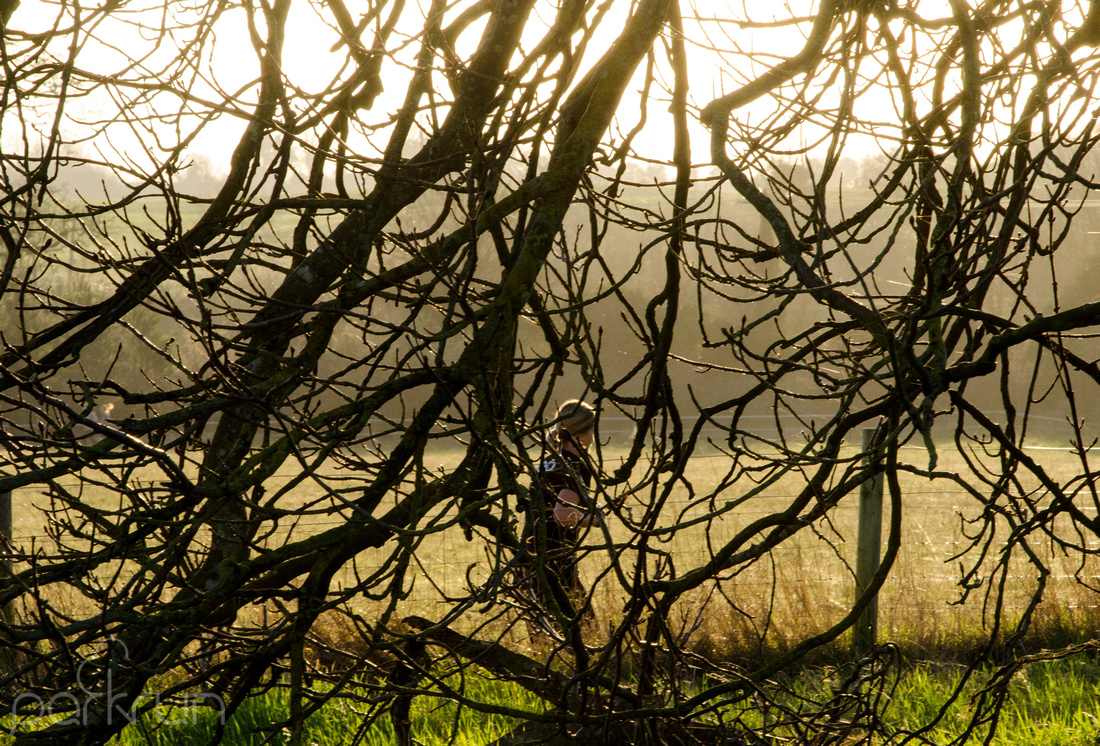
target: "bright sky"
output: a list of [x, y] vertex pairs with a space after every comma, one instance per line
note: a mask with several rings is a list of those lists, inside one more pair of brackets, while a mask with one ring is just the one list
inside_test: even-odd
[[[79, 67], [106, 75], [124, 73], [133, 56], [143, 69], [156, 72], [163, 80], [176, 72], [167, 67], [188, 38], [182, 36], [158, 45], [150, 28], [160, 23], [164, 5], [156, 0], [139, 0], [122, 12], [114, 11], [85, 30]], [[293, 1], [284, 50], [284, 72], [303, 97], [324, 92], [346, 63], [346, 49], [332, 49], [339, 36], [318, 16], [332, 17], [323, 2]], [[207, 62], [189, 93], [217, 103], [229, 102], [243, 90], [245, 103], [255, 94], [253, 83], [259, 65], [250, 43], [245, 13], [238, 8], [220, 18]], [[775, 53], [772, 62], [799, 51], [817, 3], [812, 0], [796, 0], [778, 9], [807, 19], [801, 26], [745, 29], [730, 23], [709, 22], [710, 41], [717, 46], [739, 45], [744, 49]], [[724, 59], [701, 45], [689, 45], [692, 103], [701, 108], [710, 100], [762, 74], [763, 64], [746, 70], [744, 58]], [[418, 45], [406, 35], [418, 31], [426, 0], [409, 0], [405, 11], [410, 17], [408, 28], [399, 25], [395, 38], [408, 41], [384, 70], [385, 90], [369, 117], [381, 127], [403, 98]], [[244, 118], [228, 115], [205, 127], [192, 145], [191, 152], [205, 154], [217, 164], [225, 164], [244, 127]], [[646, 128], [635, 142], [641, 152], [659, 161], [671, 157], [671, 120], [663, 100], [652, 101]], [[57, 22], [58, 6], [38, 0], [24, 0], [11, 20], [11, 28], [29, 32], [45, 32], [56, 22], [65, 27], [71, 23], [70, 15]], [[153, 146], [158, 138], [167, 146], [190, 133], [121, 132], [117, 127], [111, 133], [111, 148], [133, 154], [136, 163], [142, 160], [137, 143]], [[623, 28], [623, 17], [630, 3], [614, 2], [586, 58], [591, 65]], [[115, 105], [103, 90], [83, 101], [70, 103], [68, 114], [93, 121], [97, 110], [108, 111]], [[858, 105], [884, 121], [897, 121], [888, 94], [864, 94]], [[530, 51], [556, 12], [556, 3], [539, 5], [523, 48]], [[775, 104], [766, 98], [735, 113], [739, 121], [754, 124], [765, 123]], [[697, 0], [696, 5], [707, 15], [743, 16], [743, 5], [739, 0], [720, 3]], [[641, 70], [635, 91], [621, 109], [619, 128], [627, 131], [637, 120]], [[919, 11], [925, 19], [950, 16], [949, 0], [920, 0]], [[709, 162], [707, 132], [696, 123], [692, 136], [695, 162]], [[848, 142], [852, 158], [879, 151], [874, 139], [865, 136]], [[481, 23], [471, 26], [459, 39], [458, 54], [475, 45], [483, 27]], [[179, 111], [182, 105], [176, 96], [160, 95], [154, 105], [159, 114]], [[766, 23], [776, 15], [771, 4], [747, 3], [757, 22]], [[703, 42], [707, 41], [690, 17], [693, 11], [685, 6], [688, 39]], [[173, 2], [167, 6], [178, 20], [188, 20], [189, 4]], [[796, 136], [804, 143], [815, 138], [809, 126]], [[9, 121], [4, 128], [5, 144], [16, 132]], [[666, 80], [671, 79], [658, 54], [658, 73]], [[823, 101], [826, 105], [837, 97], [829, 92]], [[1016, 31], [1008, 26], [1002, 32], [1010, 37]], [[454, 19], [458, 10], [451, 10], [446, 19]]]
[[[161, 22], [162, 5], [154, 0], [138, 5], [129, 3], [127, 12], [113, 12], [86, 30], [79, 67], [106, 75], [124, 72], [134, 55], [141, 67], [167, 78], [176, 47], [188, 40], [182, 36], [157, 46], [150, 27]], [[339, 36], [319, 16], [317, 7], [302, 0], [292, 3], [284, 51], [284, 69], [289, 81], [307, 95], [325, 91], [346, 62], [346, 49], [331, 51]], [[247, 90], [258, 72], [258, 63], [250, 42], [244, 11], [234, 10], [220, 18], [208, 70], [203, 72], [203, 81], [191, 87], [190, 93], [218, 103], [245, 89], [245, 100], [255, 92]], [[701, 107], [731, 84], [729, 71], [723, 71], [710, 51], [690, 45], [692, 100]], [[380, 122], [402, 102], [418, 43], [412, 39], [385, 71], [385, 90], [375, 107]], [[197, 137], [191, 150], [208, 154], [216, 163], [225, 163], [245, 124], [241, 118], [224, 117]], [[40, 0], [23, 0], [11, 22], [11, 27], [36, 34], [49, 30], [56, 22], [64, 28], [72, 22], [69, 14], [58, 22], [58, 5]], [[671, 147], [671, 120], [662, 101], [652, 102], [647, 127], [636, 141], [654, 159], [668, 159]], [[613, 3], [585, 59], [592, 64], [621, 30], [628, 3]], [[781, 47], [793, 49], [802, 44], [798, 29], [768, 32], [772, 39], [754, 43], [753, 36], [764, 38], [765, 31], [744, 32], [726, 24], [723, 29], [749, 47], [762, 42], [774, 47], [776, 35], [788, 39]], [[115, 105], [103, 94], [70, 104], [69, 113], [84, 119], [94, 119], [97, 111], [110, 111]], [[534, 15], [524, 49], [530, 50], [553, 18], [557, 8], [541, 4]], [[459, 39], [458, 53], [475, 46], [484, 25], [473, 24]], [[135, 133], [112, 132], [113, 148], [134, 151]], [[707, 161], [706, 132], [699, 126], [694, 133], [696, 161]], [[623, 107], [622, 130], [628, 130], [636, 121], [638, 108], [636, 104]], [[174, 97], [160, 96], [155, 103], [161, 113], [180, 109], [180, 103]], [[420, 13], [409, 13], [414, 3], [408, 2], [409, 25], [406, 35], [419, 30], [418, 16], [426, 9], [420, 0]], [[169, 5], [178, 20], [187, 20], [187, 4], [173, 3]], [[806, 14], [812, 10], [810, 0], [802, 0]], [[141, 7], [153, 9], [144, 14], [134, 9]], [[454, 10], [446, 18], [456, 17]], [[320, 10], [331, 17], [326, 8]]]

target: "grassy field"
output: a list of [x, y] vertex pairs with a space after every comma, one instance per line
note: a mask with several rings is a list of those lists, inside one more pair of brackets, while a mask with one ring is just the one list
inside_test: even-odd
[[[1010, 696], [1005, 705], [1000, 726], [989, 743], [1004, 746], [1027, 744], [1047, 746], [1094, 746], [1100, 738], [1100, 668], [1095, 661], [1080, 659], [1037, 664], [1027, 667], [1013, 678]], [[961, 675], [959, 670], [922, 666], [907, 673], [894, 696], [891, 721], [899, 727], [917, 729], [937, 716]], [[961, 733], [967, 720], [968, 696], [976, 695], [981, 680], [966, 686], [966, 696], [947, 707], [929, 735], [935, 743], [948, 743]], [[988, 727], [977, 731], [982, 740], [988, 733]]]
[[[761, 652], [821, 631], [844, 615], [853, 600], [857, 495], [852, 494], [824, 520], [806, 528], [755, 564], [745, 567], [683, 601], [677, 610], [682, 626], [698, 624], [698, 635], [712, 655], [756, 645]], [[879, 639], [900, 643], [911, 657], [940, 659], [984, 636], [991, 614], [983, 602], [998, 555], [994, 551], [978, 570], [979, 583], [966, 604], [959, 604], [961, 568], [972, 561], [961, 554], [975, 528], [967, 523], [983, 510], [956, 482], [901, 473], [904, 496], [901, 547], [894, 570], [879, 596]], [[424, 538], [411, 591], [400, 613], [430, 615], [446, 595], [463, 595], [468, 577], [477, 583], [485, 579], [486, 542], [465, 540], [457, 526]], [[1032, 549], [1052, 571], [1037, 619], [1059, 635], [1080, 635], [1100, 624], [1100, 599], [1086, 584], [1100, 577], [1100, 567], [1094, 558], [1035, 544]], [[783, 509], [806, 484], [801, 473], [793, 472], [718, 519], [679, 531], [663, 546], [678, 574], [700, 564], [748, 523]], [[48, 548], [44, 497], [28, 489], [15, 493], [15, 541], [26, 547]], [[623, 591], [610, 579], [595, 581], [607, 563], [604, 551], [596, 545], [582, 563], [582, 573], [594, 588], [597, 614], [612, 620], [623, 601]], [[1018, 557], [1007, 559], [1006, 617], [1018, 616], [1037, 585], [1037, 572]], [[715, 452], [691, 459], [686, 476], [696, 496], [709, 496], [729, 471], [729, 458]], [[338, 514], [308, 516], [276, 526], [264, 540], [272, 546], [338, 525], [342, 518]], [[707, 500], [691, 500], [685, 487], [678, 489], [666, 507], [666, 526], [704, 514]], [[319, 485], [307, 481], [278, 500], [281, 508], [310, 504], [315, 510], [330, 504]], [[1033, 452], [1056, 477], [1065, 479], [1081, 467], [1067, 450], [1053, 447]], [[378, 567], [390, 548], [363, 552], [336, 581], [351, 584], [368, 569]], [[716, 504], [742, 499], [754, 485], [743, 479], [716, 495]], [[940, 448], [940, 472], [960, 469], [962, 460], [952, 449]], [[89, 503], [118, 501], [95, 486], [83, 485], [80, 497]], [[458, 453], [444, 449], [430, 457], [444, 471], [456, 464]], [[268, 483], [269, 497], [297, 474], [289, 468]], [[355, 475], [343, 472], [326, 475], [330, 486], [354, 485]], [[613, 520], [610, 527], [616, 542], [632, 538], [626, 528]], [[604, 470], [613, 471], [620, 457], [614, 450], [604, 450]], [[919, 448], [910, 451], [914, 463], [927, 465], [927, 454]], [[1100, 549], [1096, 536], [1074, 537], [1092, 550]], [[638, 513], [647, 495], [634, 495], [626, 502]], [[1094, 515], [1096, 509], [1083, 500], [1082, 511]], [[884, 525], [891, 520], [887, 503]]]
[[[996, 732], [989, 743], [994, 746], [1094, 746], [1100, 736], [1100, 663], [1080, 658], [1030, 665], [1015, 676]], [[932, 744], [948, 744], [960, 735], [969, 721], [969, 702], [985, 682], [981, 674], [964, 688], [963, 697], [947, 702], [961, 675], [960, 667], [922, 665], [907, 668], [893, 691], [884, 721], [899, 741], [906, 734], [934, 723], [923, 735]], [[414, 699], [411, 716], [414, 738], [425, 746], [483, 746], [504, 735], [517, 723], [504, 715], [483, 714], [426, 696]], [[318, 746], [342, 746], [358, 738], [366, 746], [389, 746], [395, 742], [391, 719], [364, 702], [370, 694], [352, 689], [347, 697], [332, 699], [306, 721], [302, 743]], [[189, 746], [206, 742], [218, 717], [217, 711], [205, 708], [183, 709], [163, 708], [129, 725], [115, 742], [121, 746]], [[224, 744], [235, 746], [290, 743], [290, 732], [280, 726], [290, 707], [287, 689], [277, 689], [248, 701], [226, 724]], [[540, 713], [543, 704], [519, 687], [467, 675], [465, 695], [478, 702]], [[799, 698], [827, 699], [841, 672], [831, 668], [809, 668], [798, 674], [787, 704], [797, 708]], [[744, 706], [727, 708], [718, 714], [725, 722], [740, 727], [769, 727], [775, 737], [793, 737], [796, 731], [775, 723], [775, 718], [752, 702]], [[5, 726], [0, 745], [10, 743], [10, 720], [0, 719]], [[975, 731], [974, 742], [983, 742], [989, 731], [983, 727]]]
[[[989, 633], [989, 610], [980, 603], [988, 582], [988, 567], [982, 567], [983, 584], [966, 605], [952, 605], [960, 594], [958, 552], [966, 545], [968, 524], [982, 509], [954, 482], [903, 473], [902, 545], [897, 564], [880, 597], [880, 640], [897, 642], [905, 654], [906, 670], [887, 713], [894, 728], [912, 728], [934, 716], [958, 677], [958, 665]], [[843, 615], [852, 600], [856, 495], [850, 496], [827, 519], [805, 529], [763, 561], [721, 580], [718, 593], [700, 593], [679, 604], [673, 624], [697, 628], [691, 644], [698, 652], [749, 664], [824, 629]], [[1100, 666], [1086, 659], [1028, 666], [1012, 683], [1012, 696], [993, 744], [1096, 744], [1098, 734]], [[1035, 546], [1053, 572], [1036, 621], [1038, 646], [1093, 638], [1100, 617], [1095, 593], [1076, 579], [1092, 580], [1099, 574], [1092, 560]], [[485, 544], [465, 542], [456, 528], [426, 538], [418, 574], [401, 612], [431, 616], [445, 594], [461, 594], [468, 575], [478, 581]], [[721, 519], [678, 533], [667, 547], [680, 572], [708, 559], [711, 551], [753, 520], [783, 508], [804, 485], [803, 476], [793, 472]], [[416, 700], [414, 723], [421, 743], [487, 743], [512, 725], [506, 718], [488, 718], [427, 697]], [[273, 743], [285, 742], [287, 735], [270, 729], [287, 714], [287, 691], [277, 690], [251, 701], [231, 720], [226, 743], [257, 743], [275, 733]], [[308, 723], [305, 743], [345, 743], [359, 730], [372, 711], [351, 699], [339, 699], [319, 710]], [[201, 743], [215, 713], [189, 710], [182, 722], [163, 728], [154, 718], [129, 728], [120, 744]], [[16, 542], [47, 547], [43, 498], [29, 489], [16, 493]], [[723, 455], [701, 455], [690, 462], [687, 477], [697, 496], [712, 492], [730, 466]], [[1009, 560], [1008, 619], [1018, 614], [1036, 584], [1035, 572], [1017, 560]], [[474, 681], [474, 698], [540, 707], [531, 696], [498, 682]], [[965, 724], [966, 698], [948, 708], [929, 737], [935, 743], [948, 743]], [[278, 528], [267, 540], [273, 544], [323, 529], [340, 519], [333, 514]], [[821, 666], [825, 659], [804, 669], [798, 683], [808, 695], [821, 695], [835, 678], [836, 670]], [[606, 579], [595, 586], [597, 617], [613, 621], [622, 600], [622, 591]], [[1067, 451], [1054, 447], [1035, 453], [1057, 477], [1065, 479], [1081, 467]], [[674, 495], [668, 509], [669, 523], [698, 516], [704, 509], [682, 489]], [[392, 728], [385, 717], [362, 733], [368, 744], [392, 743]], [[322, 494], [306, 485], [281, 498], [281, 506], [318, 502]], [[585, 558], [581, 569], [591, 585], [604, 565], [600, 550]], [[368, 552], [356, 558], [359, 568], [348, 568], [347, 581], [359, 570], [376, 566], [381, 554]], [[742, 499], [750, 485], [735, 484], [717, 496], [719, 502]], [[961, 466], [959, 455], [941, 448], [940, 469], [948, 472]], [[112, 500], [94, 486], [83, 485], [83, 500]], [[441, 470], [453, 466], [455, 453], [438, 453]], [[610, 472], [616, 466], [614, 450], [604, 452], [604, 468]], [[728, 715], [750, 722], [758, 715], [750, 710]], [[623, 526], [611, 526], [617, 540], [629, 538]], [[927, 454], [915, 448], [912, 463], [927, 462]], [[1099, 546], [1096, 537], [1082, 537], [1090, 549]], [[289, 482], [295, 474], [289, 470], [278, 478]], [[832, 661], [843, 658], [843, 640]], [[980, 682], [971, 682], [967, 693], [974, 693]], [[344, 473], [333, 478], [355, 479]]]
[[[1094, 746], [1100, 736], [1100, 664], [1082, 658], [1028, 666], [1012, 680], [1012, 693], [990, 746]], [[902, 732], [918, 729], [942, 715], [926, 736], [932, 743], [948, 744], [962, 732], [968, 720], [968, 698], [976, 693], [984, 681], [980, 678], [966, 686], [964, 696], [941, 711], [961, 676], [960, 668], [923, 665], [906, 670], [893, 694], [885, 719], [892, 729]], [[427, 698], [414, 700], [413, 725], [415, 738], [426, 746], [452, 744], [483, 745], [505, 734], [515, 723], [507, 717], [481, 714]], [[362, 725], [365, 709], [345, 700], [325, 706], [308, 722], [303, 742], [324, 746], [350, 743]], [[284, 717], [288, 707], [285, 691], [272, 694], [251, 704], [234, 725], [230, 744], [257, 744], [272, 730], [263, 728]], [[467, 695], [481, 702], [541, 711], [542, 704], [519, 687], [469, 677]], [[199, 743], [209, 725], [196, 722], [191, 733], [133, 728], [120, 744], [172, 744]], [[835, 681], [836, 670], [815, 668], [803, 671], [796, 689], [804, 696], [821, 697]], [[393, 730], [386, 717], [364, 733], [364, 744], [386, 746], [393, 743]], [[727, 711], [721, 716], [729, 722], [763, 721], [764, 715], [758, 711]], [[979, 729], [977, 741], [985, 738], [987, 729]], [[285, 743], [285, 733], [273, 743]]]

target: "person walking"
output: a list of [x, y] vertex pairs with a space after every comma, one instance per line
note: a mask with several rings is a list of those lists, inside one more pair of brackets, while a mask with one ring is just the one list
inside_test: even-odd
[[[591, 495], [593, 474], [586, 454], [594, 442], [597, 417], [594, 407], [574, 398], [565, 402], [558, 409], [549, 438], [549, 447], [537, 467], [536, 481], [528, 507], [523, 535], [523, 548], [529, 562], [536, 567], [540, 561], [548, 583], [542, 584], [535, 578], [536, 595], [546, 608], [548, 590], [568, 616], [574, 616], [573, 606], [585, 597], [585, 590], [580, 579], [576, 547], [588, 527], [602, 524], [602, 516]], [[547, 584], [557, 585], [565, 593], [565, 599], [555, 593]]]

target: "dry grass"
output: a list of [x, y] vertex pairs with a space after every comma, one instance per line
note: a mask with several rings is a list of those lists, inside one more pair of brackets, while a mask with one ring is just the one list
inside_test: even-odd
[[[751, 662], [784, 651], [808, 636], [819, 633], [844, 616], [853, 599], [857, 496], [852, 494], [824, 521], [804, 530], [762, 559], [681, 600], [672, 621], [696, 650], [728, 659]], [[978, 570], [982, 582], [963, 605], [955, 603], [961, 598], [959, 553], [966, 545], [967, 520], [980, 514], [980, 507], [952, 481], [901, 474], [904, 495], [901, 546], [895, 567], [879, 598], [879, 638], [899, 643], [912, 657], [965, 659], [988, 638], [993, 617], [986, 598], [998, 558], [995, 551]], [[423, 538], [409, 598], [402, 603], [395, 618], [408, 614], [429, 615], [446, 604], [444, 596], [464, 596], [469, 579], [475, 586], [486, 579], [489, 562], [484, 541], [466, 542], [457, 526]], [[1052, 571], [1043, 600], [1035, 616], [1034, 645], [1090, 638], [1100, 619], [1100, 608], [1095, 593], [1076, 579], [1100, 575], [1094, 559], [1057, 552], [1048, 545], [1032, 547]], [[696, 566], [752, 521], [782, 509], [805, 484], [801, 476], [793, 472], [720, 519], [679, 532], [667, 545], [653, 544], [669, 552], [677, 574]], [[582, 572], [595, 594], [595, 606], [601, 625], [614, 620], [625, 597], [611, 576], [595, 582], [607, 561], [602, 549], [596, 549], [582, 561]], [[1007, 562], [1005, 621], [1015, 623], [1036, 587], [1036, 571], [1017, 556]], [[46, 547], [42, 497], [25, 491], [16, 494], [16, 542]], [[723, 456], [701, 456], [691, 461], [687, 476], [698, 496], [710, 493], [724, 475], [729, 463]], [[264, 539], [270, 546], [330, 527], [341, 519], [336, 515], [281, 524]], [[362, 553], [337, 579], [338, 586], [348, 587], [381, 565], [390, 548]], [[290, 508], [307, 503], [320, 507], [329, 502], [321, 489], [309, 482], [281, 499], [280, 507]], [[1080, 467], [1067, 451], [1047, 450], [1036, 454], [1056, 477], [1071, 475]], [[686, 491], [680, 488], [667, 508], [670, 523], [702, 513], [702, 507], [688, 503]], [[334, 650], [355, 648], [354, 634], [345, 630], [326, 634]], [[959, 455], [942, 448], [939, 468], [946, 473], [963, 467]], [[741, 499], [753, 485], [738, 483], [718, 496], [718, 503]], [[86, 487], [82, 497], [91, 502], [113, 499], [95, 487]], [[617, 542], [632, 538], [622, 525], [611, 526]], [[440, 468], [448, 469], [455, 457], [443, 451], [439, 456]], [[848, 643], [842, 639], [829, 654], [841, 656]], [[605, 469], [614, 469], [614, 452], [605, 452]], [[364, 602], [358, 608], [367, 618], [374, 614], [370, 603]], [[928, 462], [923, 451], [915, 450], [913, 463]], [[1085, 537], [1088, 548], [1100, 547], [1096, 537]], [[78, 599], [58, 599], [65, 605], [80, 603]], [[995, 526], [1004, 537], [1004, 521]], [[630, 568], [630, 551], [623, 558]], [[469, 624], [479, 620], [470, 613]]]

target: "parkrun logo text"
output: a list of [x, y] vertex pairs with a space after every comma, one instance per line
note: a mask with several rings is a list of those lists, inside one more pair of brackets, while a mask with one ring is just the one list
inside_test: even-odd
[[[82, 659], [76, 670], [76, 680], [71, 691], [56, 693], [46, 700], [36, 693], [26, 692], [17, 695], [12, 702], [10, 736], [40, 730], [44, 721], [63, 714], [67, 717], [49, 724], [54, 727], [100, 724], [111, 725], [121, 720], [128, 724], [134, 722], [141, 713], [154, 717], [160, 724], [170, 726], [197, 722], [199, 713], [217, 710], [220, 723], [225, 724], [226, 704], [218, 694], [209, 693], [175, 696], [162, 703], [160, 693], [143, 693], [126, 707], [127, 702], [132, 699], [127, 693], [115, 693], [113, 661], [124, 660], [128, 657], [128, 650], [124, 642], [114, 639], [109, 644], [109, 657], [94, 657]], [[103, 666], [103, 691], [93, 691], [84, 683], [90, 667]]]

